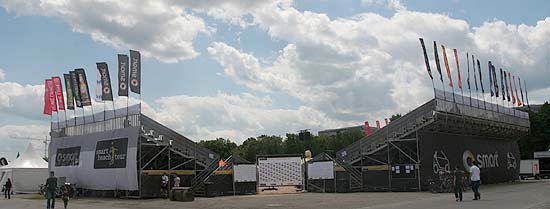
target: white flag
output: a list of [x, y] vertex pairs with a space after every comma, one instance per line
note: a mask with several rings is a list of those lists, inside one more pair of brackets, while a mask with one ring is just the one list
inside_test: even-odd
[[96, 84], [95, 95], [95, 101], [98, 102], [103, 102], [102, 99], [102, 83], [101, 76], [99, 72], [97, 72]]

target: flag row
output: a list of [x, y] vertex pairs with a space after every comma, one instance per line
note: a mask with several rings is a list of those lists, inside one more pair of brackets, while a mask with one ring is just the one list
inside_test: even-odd
[[[365, 132], [365, 136], [367, 136], [371, 135], [372, 131], [371, 132], [371, 128], [368, 121], [365, 121], [364, 124]], [[376, 125], [376, 129], [379, 130], [381, 128], [381, 124], [379, 120], [377, 120], [375, 121]], [[385, 125], [388, 125], [390, 121], [386, 118], [384, 119]]]
[[[497, 70], [492, 61], [488, 61], [487, 70], [486, 70], [489, 81], [489, 92], [491, 97], [500, 98], [504, 101], [511, 102], [519, 107], [529, 105], [527, 93], [527, 85], [525, 79], [523, 82], [524, 89], [522, 86], [521, 77], [513, 75], [510, 72], [499, 68], [499, 72], [497, 75]], [[474, 54], [470, 55], [468, 52], [465, 54], [467, 62], [467, 81], [468, 89], [471, 93], [470, 72], [470, 56], [472, 61], [471, 61], [475, 87], [477, 93], [480, 89], [483, 96], [485, 93], [485, 89], [483, 83], [483, 74], [480, 60], [475, 58]], [[448, 86], [454, 89], [453, 80], [445, 46], [441, 45], [444, 64], [448, 80]], [[435, 66], [439, 75], [439, 79], [445, 87], [445, 83], [441, 67], [437, 43], [434, 40], [433, 46]], [[426, 68], [429, 76], [433, 84], [433, 79], [432, 70], [425, 44], [423, 38], [419, 38], [423, 52]], [[456, 64], [456, 68], [458, 80], [458, 88], [462, 91], [463, 89], [459, 63], [459, 58], [457, 49], [453, 49], [454, 57]], [[500, 74], [500, 83], [499, 81], [498, 74]], [[525, 88], [525, 99], [523, 93]], [[476, 65], [477, 67], [477, 74], [476, 71]]]
[[[89, 87], [85, 71], [82, 67], [63, 74], [63, 79], [65, 84], [66, 104], [63, 92], [62, 80], [58, 75], [45, 80], [44, 105], [43, 114], [50, 115], [61, 110], [73, 110], [76, 108], [81, 108], [92, 105], [92, 100], [89, 91]], [[118, 96], [129, 96], [128, 86], [131, 92], [141, 95], [141, 56], [139, 51], [130, 50], [130, 56], [123, 54], [118, 54]], [[113, 101], [113, 95], [109, 70], [107, 62], [96, 62], [97, 70], [96, 95], [95, 100], [99, 102], [106, 101]]]

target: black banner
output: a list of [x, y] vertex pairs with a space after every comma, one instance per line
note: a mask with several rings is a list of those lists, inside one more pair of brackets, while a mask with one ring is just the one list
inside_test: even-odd
[[96, 147], [94, 161], [94, 169], [122, 168], [126, 167], [127, 152], [128, 142], [128, 138], [121, 138], [119, 139], [98, 141]]
[[432, 80], [433, 80], [433, 78], [429, 62], [429, 59], [427, 54], [426, 49], [423, 38], [419, 38], [423, 52], [424, 58], [425, 60], [425, 64], [429, 75]]
[[435, 55], [436, 68], [440, 76], [441, 83], [442, 81], [443, 83], [443, 79], [441, 69], [439, 58], [438, 52], [437, 49], [437, 45], [435, 41], [434, 42], [434, 57]]
[[65, 83], [66, 91], [67, 105], [67, 109], [72, 110], [75, 108], [74, 101], [73, 91], [72, 90], [73, 88], [71, 84], [72, 83], [70, 74], [63, 74]]
[[64, 148], [57, 149], [55, 164], [56, 167], [67, 166], [78, 166], [79, 164], [79, 160], [81, 147], [79, 145], [78, 147], [74, 147]]
[[119, 84], [118, 95], [121, 96], [128, 96], [128, 77], [129, 69], [128, 62], [129, 64], [129, 59], [127, 55], [119, 54], [118, 57], [118, 78]]
[[80, 93], [78, 78], [75, 71], [70, 71], [69, 74], [70, 74], [72, 91], [75, 100], [76, 106], [76, 107], [80, 107], [79, 108], [83, 107], [81, 97], [79, 91]]
[[419, 144], [421, 151], [421, 162], [422, 182], [424, 186], [428, 186], [430, 179], [438, 179], [441, 172], [445, 173], [453, 170], [457, 166], [462, 170], [469, 171], [469, 164], [473, 161], [477, 162], [481, 171], [481, 181], [484, 183], [496, 183], [517, 180], [519, 172], [520, 155], [518, 145], [516, 141], [506, 141], [501, 139], [497, 139], [477, 136], [472, 136], [449, 134], [423, 131], [419, 133]]
[[107, 63], [103, 62], [99, 63], [96, 63], [98, 71], [99, 71], [101, 77], [102, 93], [102, 100], [105, 101], [112, 101], [113, 99], [112, 89], [111, 84], [110, 76]]
[[91, 100], [89, 92], [89, 89], [87, 81], [86, 76], [84, 69], [75, 69], [75, 72], [77, 77], [79, 89], [80, 98], [81, 100], [82, 106], [91, 106]]
[[130, 76], [130, 86], [131, 91], [135, 93], [140, 94], [141, 82], [141, 59], [140, 54], [138, 51], [130, 50], [131, 69]]

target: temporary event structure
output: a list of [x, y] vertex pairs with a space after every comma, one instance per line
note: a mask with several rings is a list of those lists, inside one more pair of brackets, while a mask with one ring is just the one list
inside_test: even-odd
[[12, 182], [12, 191], [15, 193], [38, 193], [40, 184], [44, 184], [46, 179], [48, 176], [48, 164], [37, 151], [30, 142], [25, 152], [18, 158], [7, 165], [0, 168], [0, 182], [3, 186], [9, 177]]

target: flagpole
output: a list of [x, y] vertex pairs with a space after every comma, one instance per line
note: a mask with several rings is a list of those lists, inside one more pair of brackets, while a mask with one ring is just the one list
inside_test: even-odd
[[74, 107], [73, 109], [73, 113], [75, 124], [75, 128], [77, 125], [77, 118], [76, 111], [76, 107]]
[[126, 109], [126, 117], [125, 126], [126, 128], [128, 123], [129, 125], [129, 119], [128, 121], [129, 113], [129, 95], [127, 95], [126, 98], [126, 106], [127, 104]]
[[65, 124], [66, 124], [65, 128], [67, 128], [68, 127], [67, 116], [66, 110], [64, 110], [65, 120]]
[[104, 111], [103, 110], [104, 116], [103, 121], [104, 127], [104, 131], [106, 131], [106, 106], [105, 101], [103, 101]]
[[472, 97], [470, 83], [470, 75], [469, 60], [469, 55], [468, 53], [466, 54], [467, 60], [468, 76], [467, 78], [469, 79], [467, 79], [469, 91], [469, 96], [470, 106], [472, 106]]

